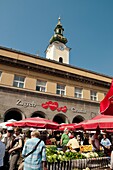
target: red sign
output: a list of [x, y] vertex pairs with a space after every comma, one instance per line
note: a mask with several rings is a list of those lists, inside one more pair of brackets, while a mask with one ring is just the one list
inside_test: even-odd
[[45, 103], [42, 103], [42, 107], [45, 109], [48, 109], [49, 108], [53, 111], [57, 110], [59, 113], [61, 111], [65, 113], [67, 112], [67, 107], [66, 106], [60, 107], [58, 107], [58, 103], [56, 102], [49, 101]]

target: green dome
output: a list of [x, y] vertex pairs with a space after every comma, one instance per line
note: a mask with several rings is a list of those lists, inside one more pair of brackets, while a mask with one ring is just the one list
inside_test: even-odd
[[64, 27], [63, 29], [62, 25], [60, 21], [60, 18], [58, 18], [58, 22], [54, 30], [54, 34], [51, 38], [50, 40], [50, 44], [51, 44], [56, 41], [58, 41], [64, 44], [66, 44], [68, 41], [67, 40], [63, 35]]

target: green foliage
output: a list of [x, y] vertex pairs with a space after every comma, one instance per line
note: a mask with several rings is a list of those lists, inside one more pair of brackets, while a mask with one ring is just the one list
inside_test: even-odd
[[47, 161], [51, 163], [54, 162], [63, 161], [67, 161], [73, 159], [82, 159], [87, 158], [78, 152], [68, 152], [58, 151], [57, 148], [53, 147], [48, 147], [50, 148], [46, 148]]
[[105, 156], [104, 155], [104, 152], [100, 152], [102, 151], [98, 152], [98, 156], [101, 157]]
[[[83, 159], [97, 157], [97, 156], [100, 157], [104, 156], [104, 153], [100, 152], [98, 152], [98, 155], [96, 152], [92, 153], [94, 152], [89, 152], [86, 154], [85, 152], [85, 154], [78, 152], [73, 152], [69, 151], [69, 152], [58, 151], [56, 146], [51, 146], [53, 147], [47, 147], [46, 149], [47, 161], [51, 163], [54, 162], [62, 161], [66, 161], [74, 159]], [[88, 158], [87, 156], [88, 153]]]

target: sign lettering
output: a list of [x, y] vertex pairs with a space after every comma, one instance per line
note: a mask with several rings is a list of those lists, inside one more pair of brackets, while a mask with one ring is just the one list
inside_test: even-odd
[[75, 113], [82, 113], [86, 114], [88, 112], [86, 110], [82, 109], [77, 109], [74, 107], [72, 107], [71, 110]]
[[37, 105], [34, 101], [30, 102], [25, 102], [20, 99], [17, 99], [16, 105], [26, 107], [24, 108], [29, 107], [36, 107]]

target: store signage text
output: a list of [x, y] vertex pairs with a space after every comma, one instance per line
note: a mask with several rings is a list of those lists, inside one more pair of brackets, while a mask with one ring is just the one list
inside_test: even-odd
[[75, 113], [82, 113], [86, 114], [88, 112], [86, 110], [82, 109], [77, 109], [74, 107], [72, 107], [71, 110]]
[[34, 101], [30, 102], [25, 102], [20, 99], [17, 99], [16, 105], [26, 107], [36, 107], [37, 105]]

